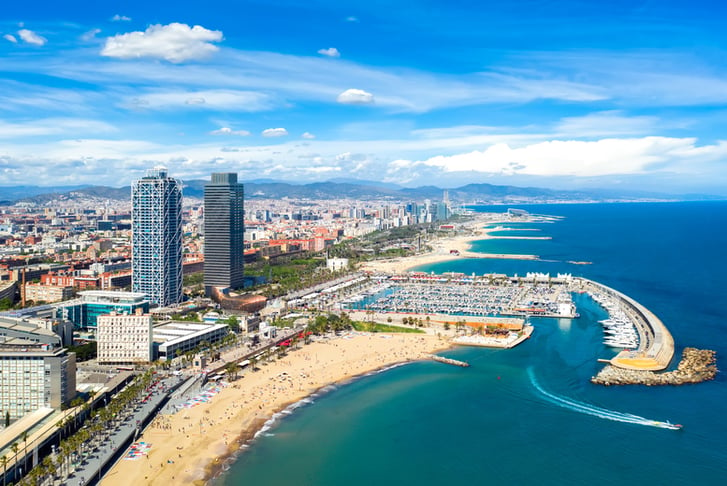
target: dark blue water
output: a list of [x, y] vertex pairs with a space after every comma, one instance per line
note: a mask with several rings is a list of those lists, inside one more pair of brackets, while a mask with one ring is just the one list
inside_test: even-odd
[[[574, 320], [537, 319], [534, 337], [511, 351], [461, 347], [444, 354], [471, 362], [471, 368], [462, 369], [431, 362], [410, 364], [344, 385], [298, 410], [242, 454], [221, 483], [228, 485], [255, 484], [273, 485], [526, 484], [721, 484], [727, 476], [727, 421], [724, 417], [727, 389], [723, 373], [714, 382], [678, 387], [599, 387], [587, 381], [601, 367], [595, 359], [614, 355], [603, 343], [598, 321], [605, 313], [586, 296], [578, 295], [575, 299], [582, 317]], [[485, 242], [502, 252], [536, 254], [549, 261], [463, 259], [422, 268], [427, 271], [485, 273], [567, 272], [592, 278], [627, 293], [654, 311], [673, 333], [679, 352], [684, 345], [715, 349], [719, 359], [727, 355], [726, 296], [727, 202], [699, 203], [521, 206], [531, 212], [566, 216], [562, 221], [537, 227], [554, 240]], [[681, 423], [685, 429], [676, 431], [617, 421], [624, 413]], [[567, 260], [592, 261], [592, 265], [570, 265]]]

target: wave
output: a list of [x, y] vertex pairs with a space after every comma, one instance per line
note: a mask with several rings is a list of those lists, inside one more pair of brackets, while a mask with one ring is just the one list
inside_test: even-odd
[[602, 419], [653, 427], [675, 430], [681, 429], [681, 425], [676, 424], [672, 424], [668, 421], [664, 422], [651, 419], [628, 413], [620, 412], [603, 408], [583, 402], [553, 394], [543, 389], [536, 379], [532, 368], [528, 368], [528, 374], [531, 382], [537, 391], [544, 397], [547, 402], [569, 410], [594, 416]]

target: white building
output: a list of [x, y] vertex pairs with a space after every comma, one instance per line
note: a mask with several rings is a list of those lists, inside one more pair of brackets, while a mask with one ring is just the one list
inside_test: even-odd
[[153, 320], [151, 314], [144, 314], [139, 311], [135, 314], [114, 314], [99, 316], [97, 320], [97, 344], [98, 362], [108, 364], [125, 364], [146, 363], [154, 360], [153, 345]]
[[193, 350], [198, 346], [203, 346], [215, 343], [219, 341], [229, 333], [229, 327], [225, 324], [209, 324], [186, 322], [172, 322], [165, 324], [154, 327], [154, 340], [158, 347], [158, 359], [163, 360], [169, 360]]
[[326, 260], [327, 268], [328, 270], [333, 272], [338, 271], [349, 268], [349, 258], [329, 258]]

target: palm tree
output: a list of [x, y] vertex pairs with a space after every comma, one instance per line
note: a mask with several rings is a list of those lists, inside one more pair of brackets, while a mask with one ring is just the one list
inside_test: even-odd
[[4, 456], [0, 457], [0, 462], [2, 463], [3, 467], [3, 486], [6, 486], [6, 479], [7, 467], [8, 459], [6, 455], [2, 455]]
[[22, 439], [24, 443], [24, 466], [26, 471], [28, 470], [27, 465], [27, 442], [28, 436], [27, 431], [24, 431], [22, 435]]
[[225, 365], [225, 369], [227, 373], [229, 381], [233, 381], [237, 378], [238, 364], [234, 362], [230, 362]]
[[15, 466], [13, 470], [13, 479], [15, 482], [17, 471], [17, 455], [19, 447], [17, 442], [14, 442], [11, 447], [11, 449], [14, 455], [14, 459], [13, 462]]

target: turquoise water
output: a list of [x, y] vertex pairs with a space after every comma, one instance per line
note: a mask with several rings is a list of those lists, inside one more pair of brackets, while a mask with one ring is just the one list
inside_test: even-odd
[[[442, 354], [471, 362], [471, 368], [463, 369], [432, 362], [413, 363], [353, 381], [323, 394], [284, 419], [242, 453], [219, 484], [322, 485], [562, 484], [719, 484], [727, 477], [727, 421], [723, 416], [727, 395], [723, 373], [714, 382], [678, 387], [598, 387], [587, 381], [601, 367], [595, 359], [614, 355], [603, 343], [598, 321], [605, 313], [586, 296], [575, 296], [581, 317], [575, 320], [535, 319], [534, 337], [511, 351], [461, 347]], [[538, 226], [554, 240], [530, 241], [522, 247], [550, 261], [462, 260], [421, 268], [430, 271], [525, 273], [529, 271], [569, 272], [598, 280], [634, 297], [658, 315], [672, 331], [678, 347], [692, 346], [716, 349], [720, 360], [727, 354], [724, 278], [727, 273], [727, 202], [702, 203], [518, 206], [535, 213], [566, 216], [556, 223]], [[684, 424], [684, 430], [676, 431], [618, 420], [631, 420], [627, 414]], [[571, 265], [567, 260], [592, 261], [593, 265]], [[497, 242], [505, 250], [512, 242]]]

